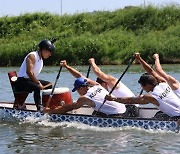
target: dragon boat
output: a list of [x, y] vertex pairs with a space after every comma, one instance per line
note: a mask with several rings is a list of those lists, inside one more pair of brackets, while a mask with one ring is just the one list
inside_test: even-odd
[[[47, 120], [51, 121], [52, 122], [76, 122], [84, 124], [91, 126], [104, 127], [123, 127], [127, 126], [131, 127], [140, 128], [148, 130], [148, 129], [155, 130], [161, 130], [177, 132], [179, 131], [179, 125], [177, 121], [169, 120], [160, 120], [152, 118], [156, 112], [158, 112], [159, 111], [155, 108], [140, 108], [139, 111], [139, 117], [126, 118], [118, 117], [103, 117], [93, 116], [92, 114], [93, 110], [92, 109], [87, 107], [84, 107], [79, 109], [71, 111], [66, 114], [50, 114], [46, 116]], [[24, 120], [29, 117], [37, 118], [41, 118], [46, 115], [45, 114], [41, 112], [36, 111], [36, 106], [33, 104], [26, 104], [27, 109], [21, 110], [13, 109], [13, 103], [4, 102], [0, 102], [0, 118], [5, 120], [7, 119]]]
[[[149, 108], [139, 107], [139, 117], [103, 117], [92, 115], [93, 109], [86, 106], [76, 110], [74, 110], [65, 114], [46, 114], [37, 110], [35, 103], [25, 103], [26, 98], [29, 94], [25, 92], [18, 92], [14, 87], [14, 82], [16, 79], [16, 72], [9, 72], [9, 77], [12, 88], [14, 94], [15, 100], [14, 102], [0, 102], [0, 119], [3, 120], [11, 119], [20, 120], [24, 120], [27, 118], [31, 117], [35, 118], [44, 119], [45, 116], [49, 121], [54, 122], [76, 122], [84, 124], [91, 126], [104, 127], [126, 127], [126, 126], [145, 129], [146, 130], [150, 129], [153, 130], [163, 130], [168, 131], [179, 132], [179, 127], [180, 123], [179, 120], [165, 120], [161, 119], [153, 118], [154, 116], [159, 110], [155, 108]], [[53, 108], [59, 105], [68, 104], [72, 103], [71, 93], [70, 93], [68, 88], [64, 87], [56, 88], [53, 95], [49, 105], [50, 108]], [[45, 107], [52, 90], [50, 89], [42, 91], [42, 102]]]

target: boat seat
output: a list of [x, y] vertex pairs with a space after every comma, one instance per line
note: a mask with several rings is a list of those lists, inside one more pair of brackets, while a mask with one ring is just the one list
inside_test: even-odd
[[15, 97], [14, 104], [13, 108], [20, 109], [24, 109], [26, 108], [25, 103], [25, 101], [29, 93], [30, 92], [22, 91], [18, 91], [16, 88], [15, 83], [17, 79], [17, 75], [16, 71], [10, 71], [12, 72], [8, 72], [8, 75], [12, 89], [14, 96]]

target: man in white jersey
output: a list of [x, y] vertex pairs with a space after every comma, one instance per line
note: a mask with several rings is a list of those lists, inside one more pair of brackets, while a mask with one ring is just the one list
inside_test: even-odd
[[[161, 114], [161, 117], [164, 118], [175, 117], [179, 117], [180, 115], [180, 99], [175, 95], [170, 86], [166, 83], [164, 79], [159, 76], [155, 73], [153, 73], [154, 71], [143, 59], [140, 60], [142, 65], [143, 66], [148, 68], [148, 72], [151, 72], [151, 74], [148, 74], [146, 73], [141, 76], [138, 82], [141, 84], [142, 89], [148, 92], [152, 91], [152, 94], [146, 94], [142, 96], [137, 97], [133, 97], [117, 98], [107, 95], [106, 98], [108, 100], [115, 101], [126, 104], [147, 104], [151, 103], [156, 106], [159, 110], [163, 112], [165, 114]], [[135, 54], [135, 56], [139, 61], [139, 54]], [[156, 117], [160, 118], [158, 115], [154, 117]], [[153, 74], [155, 75], [150, 75]]]
[[163, 77], [167, 82], [177, 96], [180, 98], [180, 85], [179, 80], [178, 82], [175, 78], [168, 74], [162, 69], [159, 58], [159, 56], [157, 53], [153, 55], [153, 57], [155, 60], [155, 66], [156, 72], [157, 72], [159, 76]]
[[[96, 81], [96, 82], [88, 78], [87, 78], [84, 76], [78, 71], [67, 64], [66, 60], [62, 60], [60, 63], [60, 65], [66, 68], [75, 78], [82, 77], [87, 80], [88, 83], [93, 83], [91, 84], [95, 85], [99, 84], [108, 91], [110, 90], [109, 86], [106, 82], [102, 80], [98, 77]], [[132, 96], [133, 98], [134, 94], [130, 91], [130, 89], [126, 87], [122, 82], [121, 84], [121, 88], [118, 83], [118, 88], [115, 89], [112, 94], [115, 96]], [[125, 107], [127, 108], [125, 115], [124, 113], [124, 116], [129, 117], [134, 117], [138, 116], [139, 112], [139, 111], [137, 107], [133, 105], [129, 105]], [[110, 78], [114, 81], [109, 81], [110, 85], [110, 87], [112, 87], [114, 82], [115, 85], [115, 81], [118, 81], [114, 78], [112, 77]], [[94, 112], [93, 114], [97, 114], [96, 115], [99, 113]]]
[[[88, 105], [88, 106], [93, 108], [95, 111], [99, 111], [98, 110], [102, 104], [106, 95], [108, 94], [108, 91], [105, 89], [100, 85], [95, 85], [91, 87], [88, 84], [87, 80], [81, 77], [80, 77], [76, 79], [74, 83], [74, 87], [72, 91], [73, 92], [77, 91], [78, 92], [80, 96], [77, 102], [70, 104], [66, 104], [62, 106], [60, 106], [54, 109], [45, 108], [44, 111], [44, 112], [53, 113], [58, 113], [63, 114], [74, 109], [77, 109], [83, 106], [84, 105]], [[126, 109], [124, 104], [122, 104], [112, 101], [106, 101], [106, 102], [101, 108], [99, 112], [102, 114], [98, 114], [96, 115], [103, 116], [123, 116], [123, 113], [125, 113]], [[91, 85], [93, 84], [92, 82]]]
[[[39, 44], [39, 51], [35, 51], [31, 52], [25, 57], [23, 62], [18, 73], [18, 78], [16, 82], [16, 87], [17, 91], [23, 91], [30, 92], [34, 91], [34, 100], [38, 111], [39, 109], [40, 111], [41, 101], [40, 90], [44, 89], [44, 87], [44, 86], [49, 85], [51, 86], [46, 87], [45, 89], [52, 88], [52, 86], [50, 84], [50, 82], [42, 80], [38, 80], [37, 77], [41, 71], [43, 66], [43, 60], [49, 58], [54, 51], [55, 49], [55, 47], [51, 41], [47, 40], [42, 40]], [[18, 104], [17, 106], [14, 106], [14, 108], [18, 108]]]
[[[96, 81], [97, 82], [99, 83], [109, 91], [111, 91], [111, 90], [114, 86], [118, 80], [118, 79], [112, 76], [113, 75], [106, 74], [96, 65], [95, 60], [94, 58], [90, 58], [89, 61], [89, 62], [91, 65], [93, 69], [93, 71], [97, 76], [98, 77]], [[131, 90], [125, 85], [121, 82], [120, 81], [112, 93], [115, 97], [133, 97], [135, 96]], [[137, 117], [139, 113], [138, 111], [138, 107], [136, 107], [140, 105], [126, 105], [127, 110], [126, 112], [126, 116], [131, 117]]]

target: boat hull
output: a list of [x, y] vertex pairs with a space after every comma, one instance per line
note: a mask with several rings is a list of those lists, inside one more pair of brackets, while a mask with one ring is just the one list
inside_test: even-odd
[[168, 120], [169, 121], [164, 120], [160, 120], [149, 118], [118, 118], [120, 117], [108, 118], [98, 117], [90, 115], [76, 114], [66, 114], [62, 115], [58, 114], [51, 114], [47, 116], [43, 113], [41, 112], [26, 110], [28, 111], [22, 110], [15, 110], [11, 108], [4, 107], [3, 109], [2, 107], [0, 108], [1, 118], [5, 119], [9, 117], [11, 119], [24, 120], [29, 117], [38, 118], [43, 118], [43, 116], [46, 116], [50, 122], [76, 122], [84, 124], [91, 126], [104, 127], [116, 127], [114, 128], [121, 127], [125, 127], [127, 126], [136, 128], [140, 128], [148, 130], [148, 129], [155, 130], [161, 130], [178, 132], [179, 131], [179, 127], [176, 121]]

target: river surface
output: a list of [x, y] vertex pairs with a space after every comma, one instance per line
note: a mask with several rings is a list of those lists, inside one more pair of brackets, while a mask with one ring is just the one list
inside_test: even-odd
[[[96, 153], [94, 154], [103, 153], [141, 153], [145, 154], [150, 153], [161, 153], [165, 154], [174, 153], [180, 153], [180, 134], [170, 132], [146, 130], [131, 128], [106, 128], [92, 127], [76, 123], [57, 123], [49, 122], [45, 119], [41, 121], [34, 119], [29, 119], [25, 121], [14, 121], [0, 120], [0, 154], [27, 153], [64, 153], [87, 154]], [[18, 71], [18, 67], [0, 67], [0, 102], [5, 101], [12, 101], [14, 100], [12, 91], [7, 74], [10, 71], [14, 70]], [[142, 68], [138, 65], [132, 65], [122, 79], [122, 82], [128, 86], [134, 93], [136, 95], [141, 91], [140, 86], [137, 82], [140, 76], [143, 72]], [[63, 68], [56, 87], [67, 87], [71, 90], [73, 86], [74, 79], [67, 70]], [[54, 82], [58, 73], [59, 67], [44, 67], [43, 70], [38, 78]], [[105, 72], [119, 78], [127, 66], [122, 65], [117, 66], [101, 66], [101, 69]], [[180, 65], [162, 65], [165, 71], [180, 81]], [[74, 66], [85, 75], [86, 75], [89, 66]], [[27, 97], [27, 102], [33, 102], [33, 95], [31, 94]], [[73, 100], [77, 100], [78, 95], [75, 91], [72, 95]], [[90, 78], [95, 80], [96, 78], [91, 69]]]

